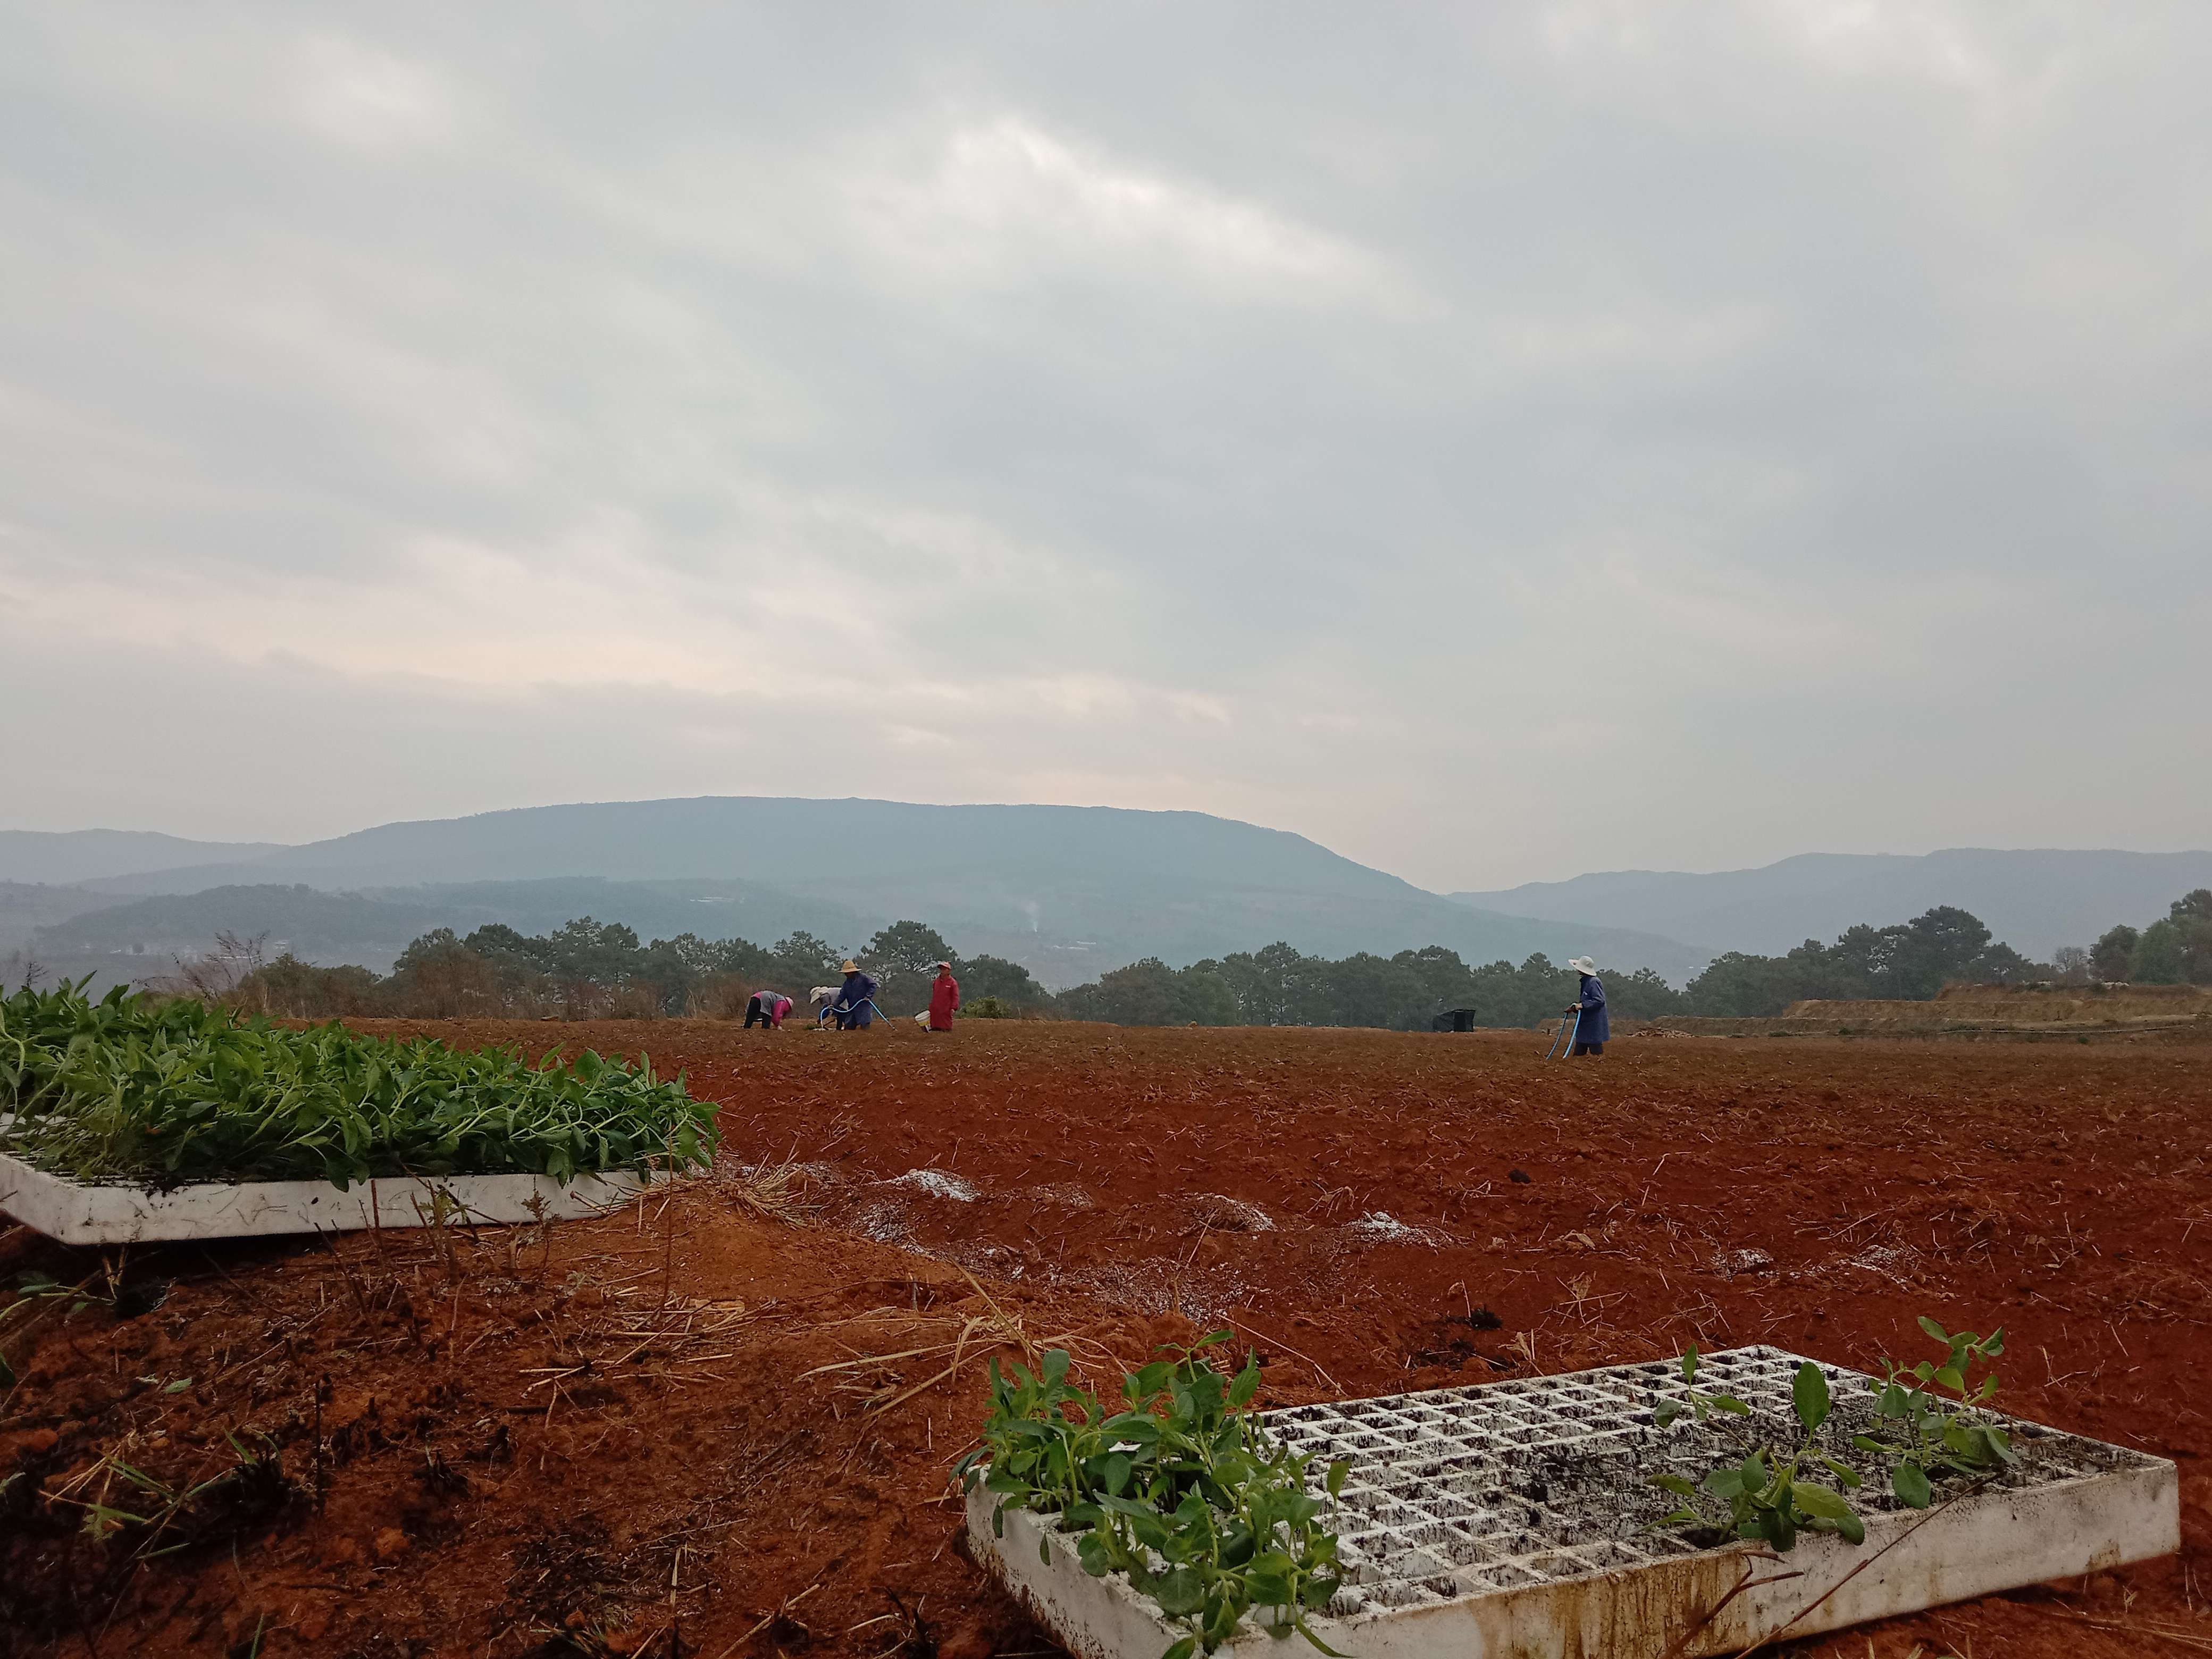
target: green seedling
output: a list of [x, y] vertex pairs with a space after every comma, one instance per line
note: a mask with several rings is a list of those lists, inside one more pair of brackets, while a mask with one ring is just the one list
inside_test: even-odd
[[1969, 1330], [1949, 1334], [1934, 1319], [1923, 1316], [1917, 1322], [1925, 1334], [1948, 1349], [1942, 1364], [1923, 1360], [1909, 1367], [1884, 1360], [1885, 1382], [1875, 1391], [1875, 1431], [1852, 1437], [1854, 1446], [1890, 1461], [1892, 1491], [1901, 1502], [1923, 1510], [1933, 1500], [1933, 1481], [1950, 1474], [1985, 1477], [2016, 1462], [2008, 1434], [1980, 1409], [1998, 1393], [1998, 1375], [1992, 1370], [1974, 1382], [1972, 1369], [2002, 1355], [2004, 1334], [2001, 1327], [1984, 1338]]
[[1069, 1382], [1069, 1354], [1048, 1351], [1034, 1374], [1017, 1363], [1008, 1376], [991, 1362], [992, 1407], [978, 1446], [961, 1459], [953, 1473], [971, 1492], [979, 1482], [999, 1498], [993, 1524], [1002, 1537], [1006, 1507], [1056, 1514], [1063, 1533], [1075, 1534], [1078, 1560], [1094, 1577], [1119, 1571], [1189, 1633], [1170, 1644], [1162, 1659], [1186, 1659], [1227, 1643], [1248, 1613], [1273, 1638], [1298, 1633], [1323, 1654], [1333, 1654], [1307, 1620], [1327, 1604], [1340, 1585], [1337, 1538], [1322, 1519], [1342, 1491], [1348, 1467], [1340, 1461], [1325, 1473], [1326, 1499], [1307, 1490], [1308, 1461], [1269, 1441], [1245, 1412], [1261, 1382], [1256, 1358], [1232, 1377], [1215, 1369], [1206, 1352], [1230, 1340], [1219, 1331], [1172, 1359], [1152, 1362], [1123, 1378], [1123, 1409], [1109, 1413], [1096, 1395]]
[[[1793, 1407], [1802, 1431], [1787, 1448], [1763, 1443], [1735, 1461], [1719, 1463], [1698, 1482], [1673, 1473], [1652, 1477], [1653, 1484], [1684, 1500], [1681, 1506], [1660, 1520], [1658, 1526], [1705, 1526], [1765, 1543], [1780, 1554], [1793, 1549], [1799, 1532], [1832, 1532], [1853, 1545], [1864, 1541], [1864, 1522], [1840, 1492], [1806, 1475], [1807, 1467], [1818, 1464], [1847, 1491], [1861, 1485], [1859, 1474], [1818, 1449], [1815, 1437], [1831, 1413], [1832, 1402], [1826, 1376], [1809, 1361], [1801, 1366], [1793, 1381]], [[1693, 1346], [1683, 1358], [1683, 1376], [1692, 1393], [1688, 1408], [1701, 1424], [1716, 1412], [1748, 1416], [1748, 1407], [1729, 1395], [1702, 1395], [1693, 1387], [1698, 1360]], [[1679, 1419], [1684, 1407], [1679, 1407], [1659, 1420], [1664, 1427]]]
[[543, 1173], [564, 1182], [591, 1171], [708, 1165], [719, 1139], [713, 1104], [691, 1099], [680, 1079], [656, 1079], [648, 1060], [635, 1066], [586, 1051], [573, 1063], [528, 1064], [517, 1051], [459, 1052], [433, 1040], [393, 1042], [362, 1036], [334, 1024], [301, 1032], [189, 1000], [163, 1002], [116, 989], [94, 1002], [78, 981], [44, 994], [27, 987], [0, 1000], [0, 1149], [42, 1170], [84, 1181], [170, 1184], [212, 1180], [327, 1179], [341, 1186], [377, 1176], [513, 1172]]
[[1695, 1342], [1689, 1345], [1680, 1363], [1686, 1400], [1662, 1401], [1654, 1407], [1654, 1421], [1662, 1429], [1671, 1426], [1686, 1411], [1692, 1414], [1697, 1424], [1706, 1424], [1717, 1412], [1748, 1417], [1750, 1407], [1731, 1395], [1706, 1393], [1697, 1389], [1695, 1380], [1701, 1361]]

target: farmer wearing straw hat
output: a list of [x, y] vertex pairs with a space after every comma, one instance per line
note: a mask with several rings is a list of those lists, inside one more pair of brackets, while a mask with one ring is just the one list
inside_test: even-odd
[[1565, 1011], [1568, 1015], [1578, 1017], [1571, 1054], [1576, 1057], [1599, 1055], [1610, 1033], [1605, 991], [1597, 977], [1595, 960], [1586, 956], [1571, 959], [1569, 965], [1580, 975], [1578, 1001]]
[[836, 1000], [829, 1006], [827, 1012], [835, 1016], [838, 1030], [866, 1029], [871, 1024], [875, 1009], [872, 1000], [878, 988], [878, 980], [860, 969], [856, 961], [848, 958], [840, 965], [844, 979]]

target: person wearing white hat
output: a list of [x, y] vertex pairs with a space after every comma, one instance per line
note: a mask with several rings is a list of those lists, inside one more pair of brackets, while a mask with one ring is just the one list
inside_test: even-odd
[[787, 1017], [793, 1006], [791, 999], [778, 991], [764, 988], [752, 994], [748, 1003], [744, 1028], [750, 1031], [757, 1023], [772, 1030], [780, 1030], [784, 1018]]
[[1586, 956], [1571, 958], [1568, 965], [1580, 975], [1578, 1000], [1565, 1012], [1577, 1018], [1571, 1054], [1576, 1057], [1601, 1055], [1603, 1045], [1609, 1036], [1609, 1023], [1605, 991], [1596, 975], [1595, 960]]

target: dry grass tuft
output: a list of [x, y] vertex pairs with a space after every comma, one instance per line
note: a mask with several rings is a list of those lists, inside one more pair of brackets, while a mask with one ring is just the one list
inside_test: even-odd
[[811, 1176], [793, 1158], [776, 1163], [718, 1169], [711, 1179], [739, 1208], [763, 1219], [794, 1226], [809, 1226], [820, 1206], [808, 1202], [805, 1196]]
[[[1010, 1351], [1034, 1366], [1046, 1347], [1068, 1350], [1080, 1368], [1102, 1370], [1113, 1365], [1113, 1355], [1103, 1346], [1073, 1332], [1039, 1337], [1030, 1334], [1019, 1313], [1004, 1309], [971, 1274], [963, 1270], [974, 1294], [945, 1310], [917, 1311], [883, 1306], [838, 1323], [871, 1325], [888, 1336], [894, 1328], [918, 1345], [879, 1353], [851, 1352], [854, 1357], [814, 1368], [799, 1380], [825, 1375], [844, 1378], [836, 1391], [862, 1395], [864, 1410], [887, 1411], [937, 1386], [956, 1379], [963, 1364]], [[913, 1363], [928, 1364], [941, 1360], [947, 1362], [919, 1382], [908, 1382], [903, 1367]]]

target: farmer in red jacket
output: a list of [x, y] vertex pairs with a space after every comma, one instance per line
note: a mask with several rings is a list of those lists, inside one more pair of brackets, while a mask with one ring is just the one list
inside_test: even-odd
[[954, 1014], [960, 1006], [959, 988], [948, 962], [940, 961], [936, 965], [938, 975], [932, 986], [928, 1012], [928, 1030], [933, 1032], [951, 1030]]

